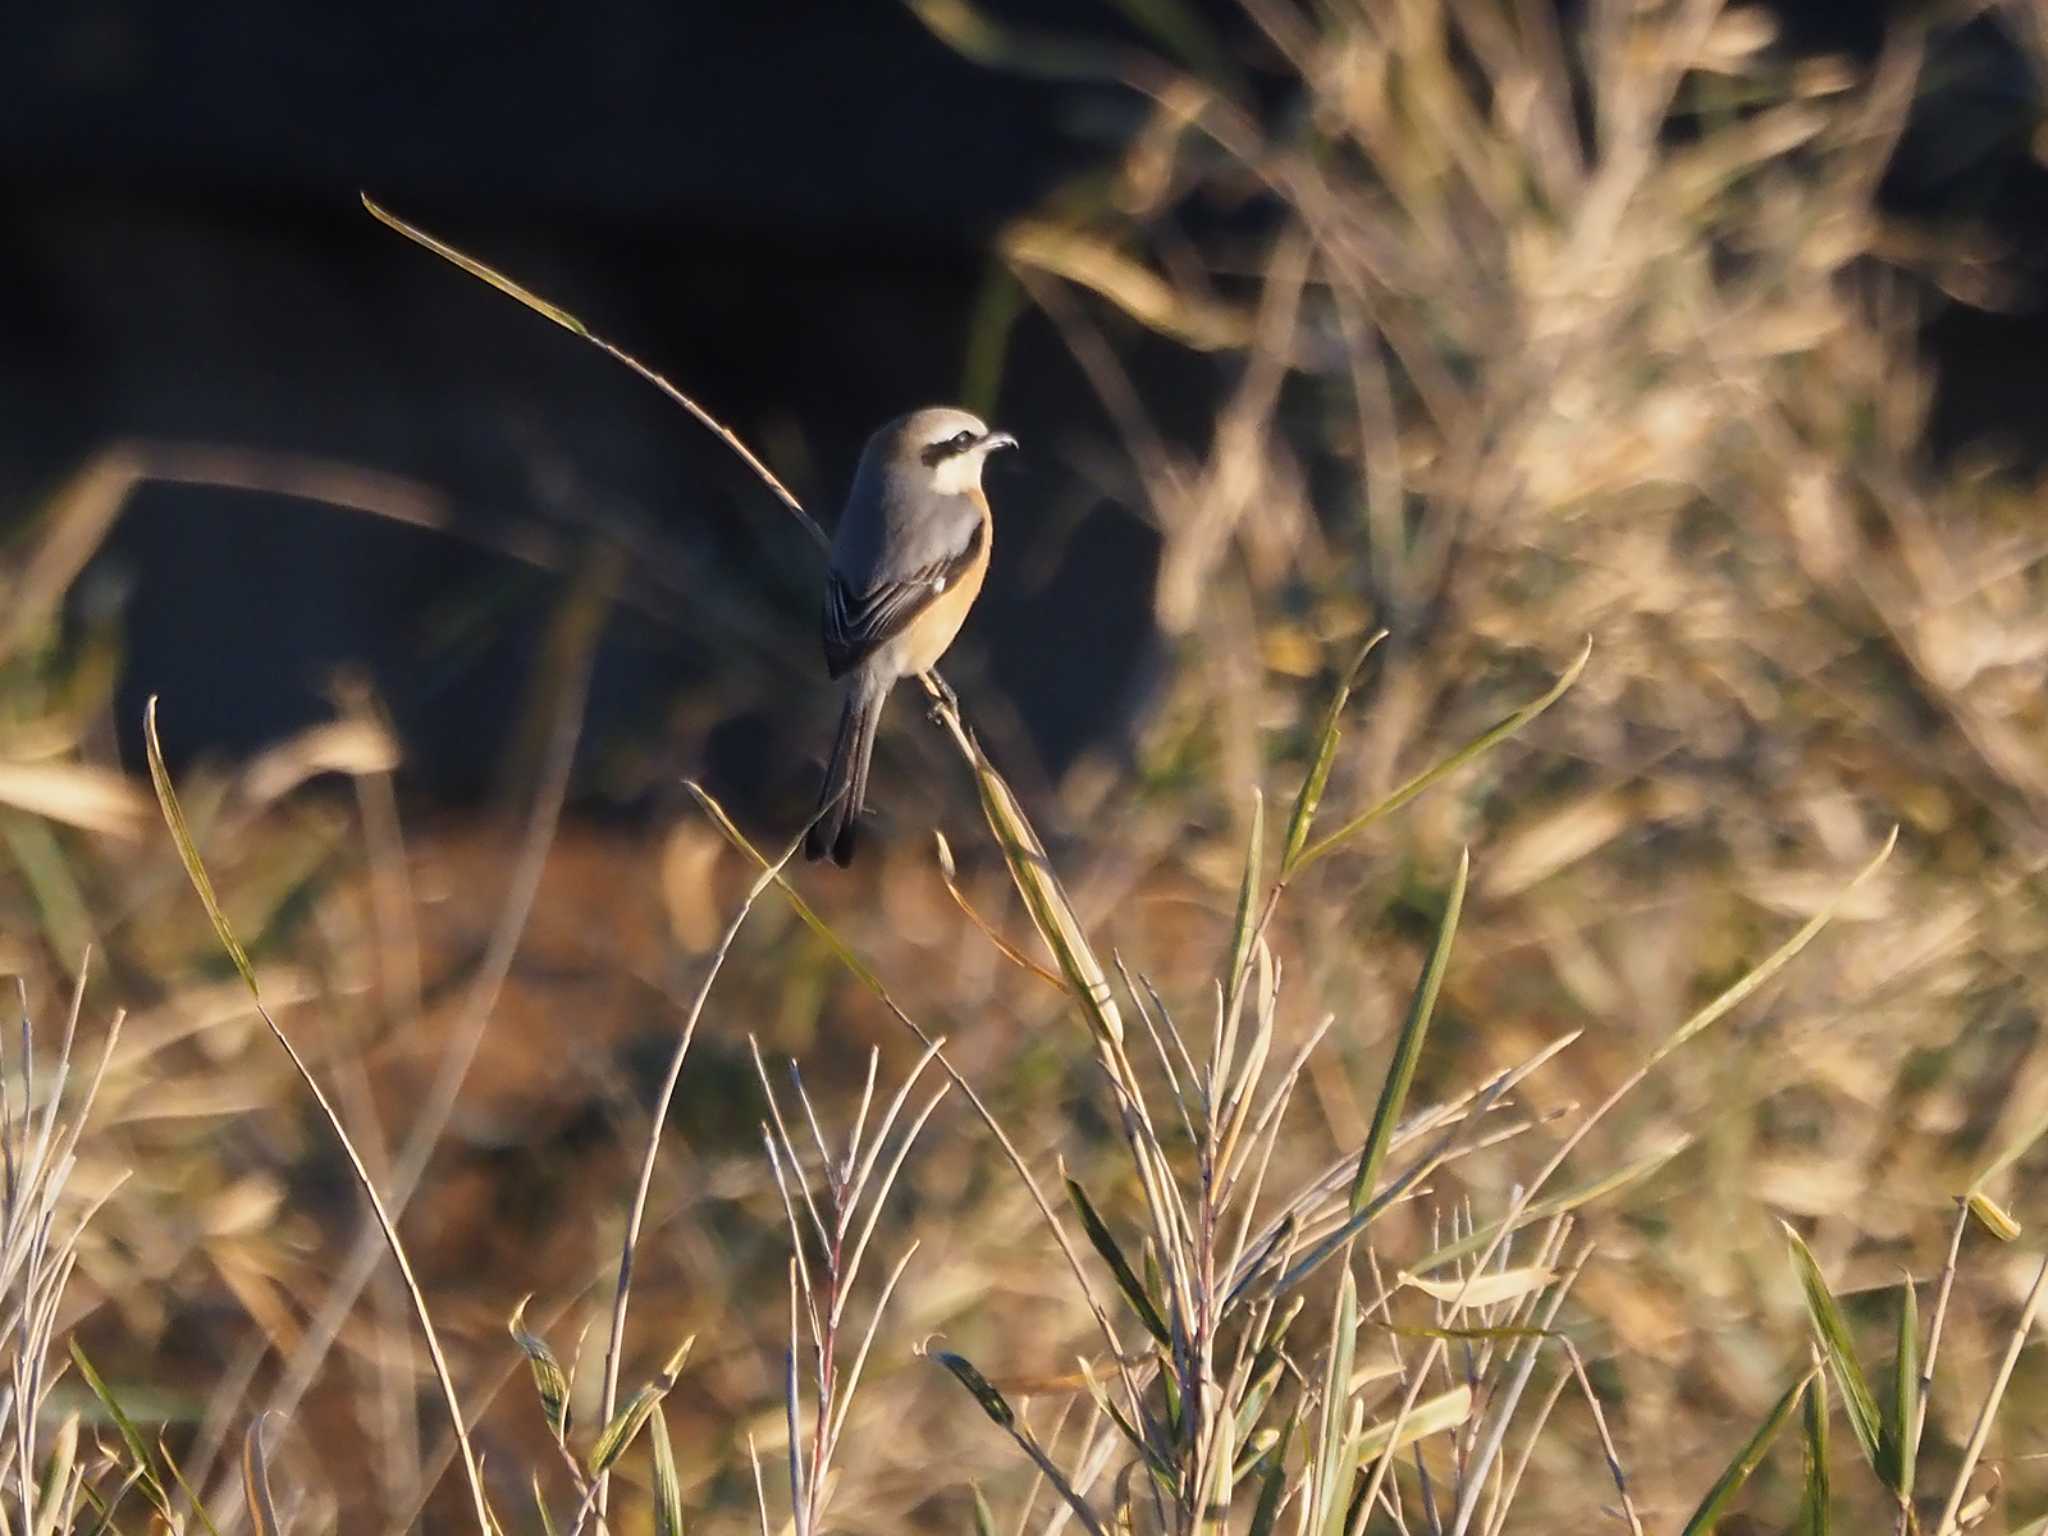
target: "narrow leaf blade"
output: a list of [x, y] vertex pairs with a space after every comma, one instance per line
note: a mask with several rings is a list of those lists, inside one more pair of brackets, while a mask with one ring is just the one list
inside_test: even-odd
[[683, 1536], [683, 1523], [680, 1483], [663, 1410], [657, 1404], [649, 1421], [652, 1455], [656, 1536]]
[[1105, 972], [1038, 836], [1013, 791], [989, 761], [974, 738], [963, 730], [958, 739], [971, 755], [984, 814], [1026, 908], [1094, 1032], [1120, 1047], [1124, 1035], [1121, 1014]]
[[1803, 1378], [1787, 1390], [1711, 1487], [1684, 1527], [1681, 1536], [1710, 1536], [1730, 1503], [1759, 1464], [1804, 1394], [1810, 1378]]
[[570, 1385], [565, 1372], [545, 1340], [527, 1330], [524, 1324], [524, 1312], [531, 1298], [527, 1296], [518, 1303], [508, 1322], [508, 1330], [528, 1360], [547, 1426], [559, 1446], [566, 1439], [571, 1422]]
[[1555, 703], [1575, 683], [1591, 656], [1592, 643], [1589, 637], [1581, 653], [1545, 694], [1520, 708], [1430, 768], [1412, 778], [1376, 804], [1303, 851], [1292, 866], [1295, 872], [1321, 859], [1368, 826], [1393, 812], [1525, 727]]
[[1350, 1192], [1349, 1209], [1355, 1216], [1371, 1197], [1400, 1119], [1440, 992], [1469, 877], [1469, 850], [1461, 858], [1432, 951], [1420, 976], [1381, 1091], [1366, 1144], [1362, 1150]]
[[1884, 1471], [1881, 1444], [1883, 1431], [1879, 1410], [1854, 1347], [1847, 1323], [1809, 1248], [1792, 1227], [1783, 1223], [1793, 1263], [1804, 1294], [1809, 1318], [1827, 1364], [1844, 1399], [1845, 1414], [1862, 1451], [1872, 1467], [1882, 1478]]
[[1830, 1485], [1829, 1480], [1829, 1405], [1825, 1373], [1812, 1376], [1804, 1407], [1804, 1478], [1799, 1516], [1794, 1528], [1796, 1536], [1826, 1536], [1829, 1528]]
[[69, 1343], [70, 1354], [88, 1388], [108, 1413], [129, 1455], [137, 1483], [152, 1506], [167, 1520], [171, 1519], [171, 1508], [166, 1492], [157, 1476], [147, 1447], [136, 1427], [92, 1364], [74, 1337]]
[[196, 846], [176, 796], [161, 751], [156, 722], [157, 697], [153, 695], [147, 701], [145, 713], [145, 748], [149, 772], [165, 819], [181, 861], [200, 898], [219, 941], [252, 994], [260, 996], [252, 964], [230, 926]]
[[1469, 1385], [1462, 1385], [1417, 1403], [1400, 1423], [1397, 1436], [1395, 1420], [1387, 1420], [1371, 1425], [1347, 1447], [1346, 1465], [1353, 1470], [1368, 1465], [1380, 1456], [1402, 1450], [1420, 1440], [1460, 1425], [1470, 1417], [1473, 1395]]
[[1902, 1279], [1899, 1302], [1894, 1371], [1884, 1435], [1890, 1452], [1890, 1485], [1902, 1503], [1910, 1503], [1913, 1494], [1918, 1445], [1916, 1429], [1919, 1395], [1918, 1321], [1916, 1290], [1910, 1275]]
[[1294, 805], [1287, 828], [1281, 865], [1281, 878], [1286, 879], [1296, 868], [1324, 793], [1342, 731], [1342, 713], [1370, 654], [1389, 634], [1383, 628], [1369, 638], [1338, 685], [1320, 725], [1315, 755]]
[[1146, 1330], [1161, 1344], [1171, 1347], [1171, 1335], [1155, 1304], [1132, 1269], [1111, 1232], [1081, 1185], [1070, 1175], [1064, 1179], [1070, 1199], [1081, 1219], [1090, 1241], [1111, 1271], [1120, 1290]]
[[1357, 1326], [1357, 1292], [1349, 1261], [1342, 1268], [1328, 1359], [1322, 1386], [1322, 1410], [1318, 1438], [1314, 1491], [1317, 1513], [1316, 1536], [1340, 1536], [1356, 1459], [1346, 1459], [1344, 1439], [1347, 1428]]
[[1271, 1536], [1278, 1518], [1287, 1481], [1286, 1469], [1287, 1447], [1295, 1429], [1295, 1420], [1290, 1416], [1264, 1473], [1247, 1536]]
[[604, 1428], [589, 1452], [586, 1463], [589, 1474], [594, 1477], [610, 1468], [629, 1446], [672, 1388], [694, 1341], [694, 1335], [683, 1343], [655, 1379], [643, 1385]]
[[946, 1369], [969, 1391], [992, 1421], [1005, 1430], [1013, 1430], [1016, 1422], [1014, 1413], [1000, 1392], [964, 1357], [946, 1351], [933, 1351], [930, 1357]]
[[1224, 1016], [1228, 1022], [1234, 1015], [1249, 961], [1254, 932], [1264, 835], [1264, 796], [1254, 789], [1252, 822], [1235, 914], [1226, 971], [1227, 987]]

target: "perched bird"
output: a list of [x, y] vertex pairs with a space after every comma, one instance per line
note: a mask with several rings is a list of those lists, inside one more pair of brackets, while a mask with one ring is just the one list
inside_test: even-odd
[[829, 855], [842, 867], [851, 862], [879, 718], [890, 689], [901, 677], [929, 672], [951, 644], [984, 582], [992, 541], [991, 512], [980, 482], [985, 459], [995, 450], [1017, 447], [1015, 439], [962, 410], [936, 407], [916, 411], [885, 424], [867, 442], [835, 534], [824, 606], [823, 639], [828, 675], [848, 678], [842, 713], [821, 789], [819, 813], [806, 838], [806, 854], [813, 861]]

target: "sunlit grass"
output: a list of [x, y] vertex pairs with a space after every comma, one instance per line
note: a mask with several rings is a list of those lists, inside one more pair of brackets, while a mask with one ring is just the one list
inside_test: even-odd
[[[1873, 69], [1783, 57], [1759, 13], [1700, 1], [1600, 9], [1568, 35], [1544, 7], [1433, 0], [1340, 13], [1248, 5], [1249, 64], [1173, 3], [1142, 7], [1143, 46], [1020, 33], [991, 7], [949, 1], [916, 14], [986, 65], [1128, 83], [1147, 117], [1118, 160], [1003, 234], [988, 324], [1054, 323], [1121, 429], [1114, 459], [1163, 540], [1149, 617], [1175, 662], [1131, 724], [1130, 762], [1091, 759], [1042, 794], [949, 706], [898, 728], [933, 788], [855, 876], [814, 885], [702, 790], [649, 835], [613, 841], [558, 820], [595, 635], [643, 574], [621, 555], [591, 560], [552, 625], [528, 734], [544, 745], [499, 838], [398, 817], [402, 748], [366, 697], [252, 763], [181, 772], [178, 842], [107, 753], [119, 632], [64, 620], [74, 587], [137, 485], [156, 478], [280, 489], [433, 529], [449, 521], [433, 492], [352, 467], [150, 443], [112, 446], [61, 487], [0, 559], [0, 955], [47, 992], [135, 1010], [86, 1101], [10, 1059], [6, 1260], [14, 1390], [0, 1443], [0, 1507], [13, 1530], [186, 1522], [235, 1506], [266, 1530], [342, 1512], [350, 1528], [498, 1517], [508, 1529], [758, 1522], [762, 1529], [1296, 1531], [1702, 1530], [1739, 1511], [1768, 1526], [1934, 1532], [2039, 1513], [2042, 1406], [2023, 1349], [2042, 1296], [2033, 1150], [2048, 1116], [2036, 827], [2048, 798], [2048, 651], [2038, 485], [1932, 461], [1917, 294], [1996, 288], [1978, 247], [1887, 227], [1874, 188], [1917, 89], [1925, 34], [1902, 30]], [[1229, 395], [1206, 442], [1171, 443], [1118, 360], [1137, 337], [1197, 353]], [[622, 351], [519, 283], [374, 207], [386, 223], [615, 357]], [[216, 1379], [156, 1390], [201, 1326], [236, 1345]], [[795, 496], [708, 410], [625, 358], [743, 456], [815, 534]], [[544, 1140], [538, 1107], [589, 1103], [580, 1150]], [[389, 1208], [366, 1226], [340, 1201], [359, 1183]], [[304, 1058], [278, 1053], [237, 967]], [[78, 1382], [53, 1345], [84, 1321]], [[220, 892], [209, 913], [184, 883], [203, 866]]]

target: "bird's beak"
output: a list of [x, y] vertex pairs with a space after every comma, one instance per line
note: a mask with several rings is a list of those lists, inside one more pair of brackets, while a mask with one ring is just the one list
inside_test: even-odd
[[1007, 431], [994, 431], [982, 438], [980, 446], [986, 454], [1002, 449], [1017, 449], [1019, 445], [1017, 439]]

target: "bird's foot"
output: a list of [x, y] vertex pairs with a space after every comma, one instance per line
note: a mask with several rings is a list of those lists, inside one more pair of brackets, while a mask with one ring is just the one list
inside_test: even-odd
[[948, 713], [958, 720], [960, 713], [960, 705], [957, 693], [935, 672], [928, 672], [922, 676], [928, 693], [930, 719], [935, 724], [943, 724]]

